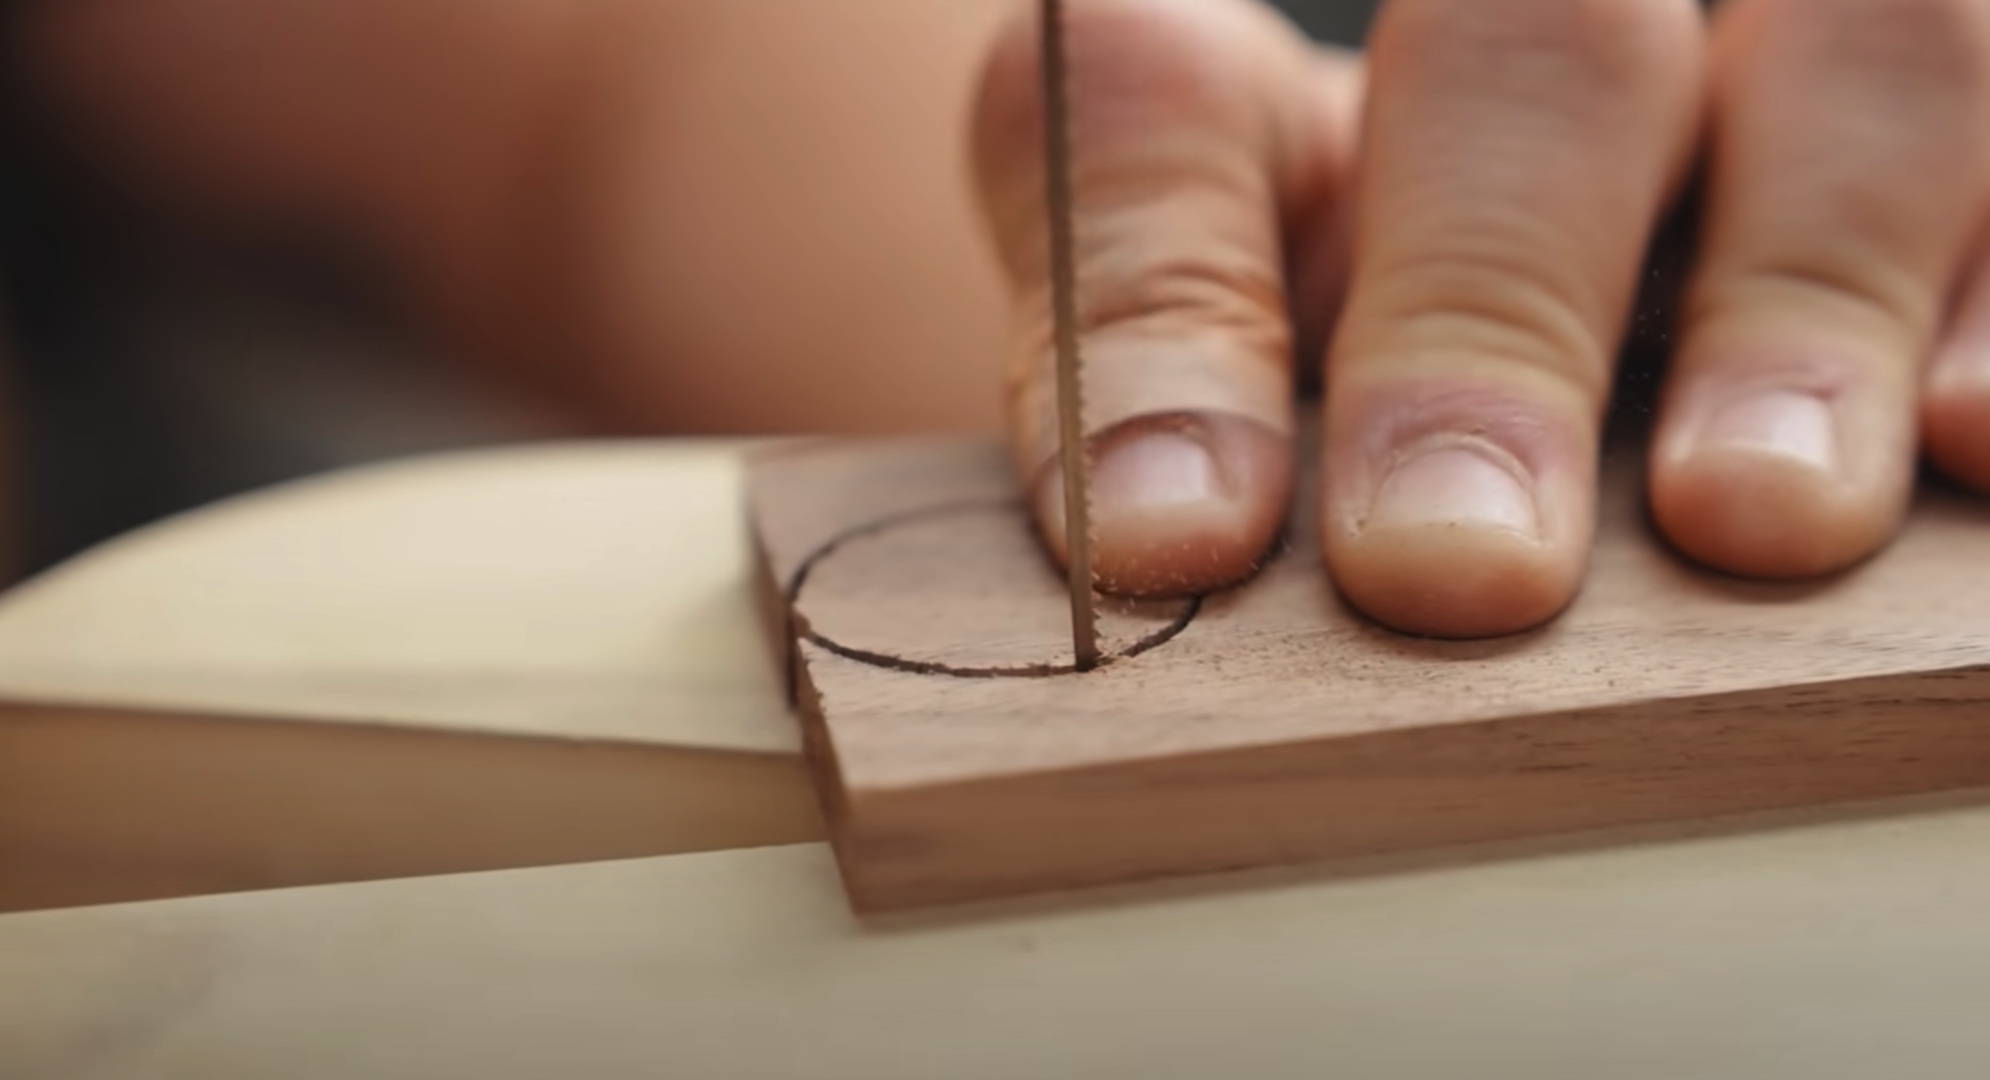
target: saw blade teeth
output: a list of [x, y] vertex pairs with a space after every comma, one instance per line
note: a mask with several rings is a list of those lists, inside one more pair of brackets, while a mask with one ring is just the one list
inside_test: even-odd
[[1048, 229], [1060, 466], [1064, 483], [1068, 589], [1070, 594], [1074, 663], [1079, 672], [1089, 670], [1100, 663], [1092, 554], [1094, 538], [1089, 491], [1090, 460], [1085, 438], [1082, 366], [1078, 337], [1070, 119], [1062, 0], [1041, 0], [1041, 68], [1044, 111], [1046, 207]]

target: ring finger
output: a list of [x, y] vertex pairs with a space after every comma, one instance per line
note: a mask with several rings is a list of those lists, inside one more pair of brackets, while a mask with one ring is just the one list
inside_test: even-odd
[[1912, 486], [1919, 374], [1941, 323], [1944, 304], [1990, 187], [1990, 4], [1977, 0], [1728, 0], [1714, 25], [1707, 218], [1650, 469], [1653, 508], [1661, 528], [1688, 554], [1728, 571], [1761, 576], [1800, 576], [1836, 570], [1870, 554], [1893, 532]]

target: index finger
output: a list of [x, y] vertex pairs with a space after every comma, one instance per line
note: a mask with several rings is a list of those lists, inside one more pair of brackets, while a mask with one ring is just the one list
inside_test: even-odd
[[[1301, 35], [1254, 2], [1184, 3], [1075, 0], [1068, 10], [1077, 253], [1098, 582], [1107, 591], [1146, 595], [1205, 591], [1246, 575], [1271, 544], [1286, 507], [1292, 473], [1292, 332], [1286, 297], [1282, 230], [1330, 198], [1349, 132], [1333, 91], [1353, 84], [1350, 67], [1323, 69]], [[1014, 291], [1014, 339], [1007, 400], [1015, 465], [1036, 496], [1039, 523], [1052, 550], [1062, 556], [1062, 479], [1048, 467], [1056, 447], [1036, 24], [1024, 19], [1005, 32], [986, 71], [976, 117], [976, 170], [984, 208]]]

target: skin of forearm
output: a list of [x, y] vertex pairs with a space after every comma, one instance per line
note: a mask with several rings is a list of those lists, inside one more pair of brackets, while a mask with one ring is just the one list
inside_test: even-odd
[[982, 426], [993, 422], [1002, 312], [998, 282], [972, 216], [957, 141], [975, 66], [1006, 0], [950, 5], [894, 0], [856, 5], [797, 5], [781, 0], [593, 0], [589, 2], [398, 0], [67, 0], [32, 7], [24, 39], [36, 94], [76, 153], [166, 204], [237, 218], [303, 218], [385, 256], [416, 308], [479, 362], [588, 401], [632, 425], [676, 430], [855, 429]]

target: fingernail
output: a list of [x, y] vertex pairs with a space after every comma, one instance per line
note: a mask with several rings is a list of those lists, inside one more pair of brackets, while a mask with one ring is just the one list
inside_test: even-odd
[[1779, 456], [1827, 473], [1836, 470], [1837, 442], [1834, 418], [1829, 404], [1816, 394], [1790, 390], [1773, 390], [1752, 395], [1725, 405], [1709, 421], [1698, 437], [1696, 448], [1729, 448]]
[[1209, 449], [1189, 432], [1163, 428], [1141, 431], [1100, 446], [1093, 472], [1093, 500], [1101, 511], [1164, 513], [1200, 506], [1224, 496], [1222, 473]]
[[[1288, 436], [1240, 416], [1186, 412], [1142, 415], [1122, 422], [1093, 437], [1089, 480], [1095, 578], [1102, 592], [1142, 597], [1191, 595], [1226, 586], [1248, 577], [1278, 534], [1291, 488], [1291, 445]], [[1037, 491], [1037, 517], [1050, 545], [1061, 553], [1064, 542], [1063, 483], [1055, 460], [1047, 464]]]
[[[1201, 521], [1229, 499], [1224, 474], [1208, 447], [1191, 432], [1175, 427], [1154, 427], [1138, 420], [1124, 430], [1108, 433], [1096, 442], [1088, 475], [1090, 503], [1095, 532], [1102, 526], [1137, 535], [1146, 530], [1163, 530], [1161, 535], [1172, 535], [1175, 527]], [[1063, 477], [1053, 459], [1037, 493], [1039, 511], [1049, 529], [1060, 534], [1064, 526]]]
[[1533, 537], [1539, 535], [1539, 520], [1533, 494], [1518, 472], [1518, 465], [1497, 461], [1492, 450], [1469, 444], [1448, 443], [1413, 452], [1396, 463], [1380, 485], [1363, 526], [1363, 530], [1421, 528], [1439, 526], [1498, 529]]

